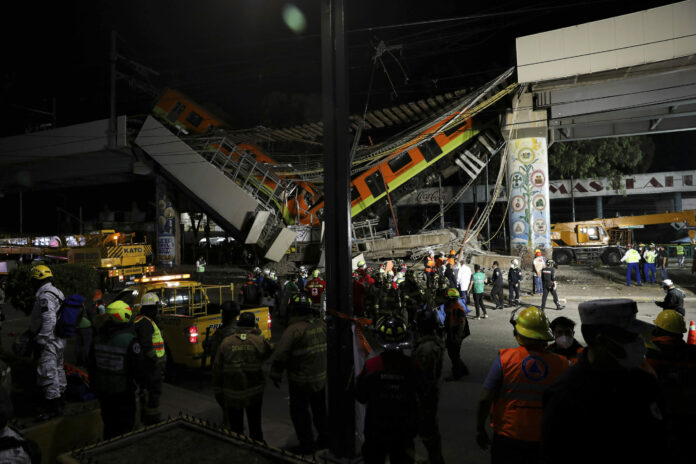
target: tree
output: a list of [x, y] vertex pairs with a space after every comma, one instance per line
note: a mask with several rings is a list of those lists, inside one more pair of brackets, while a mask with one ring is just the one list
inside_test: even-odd
[[654, 145], [651, 139], [645, 136], [632, 136], [559, 143], [553, 144], [549, 151], [549, 169], [551, 178], [569, 179], [594, 178], [608, 178], [616, 191], [620, 189], [620, 180], [623, 175], [645, 172], [652, 162], [654, 154]]

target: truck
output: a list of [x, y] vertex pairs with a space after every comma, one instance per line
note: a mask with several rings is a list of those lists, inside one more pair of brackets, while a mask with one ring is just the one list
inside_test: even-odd
[[[174, 274], [170, 275], [136, 278], [134, 284], [122, 290], [114, 299], [124, 301], [132, 308], [134, 315], [138, 313], [142, 296], [150, 292], [155, 293], [161, 302], [162, 308], [158, 323], [164, 339], [168, 366], [182, 366], [190, 368], [208, 368], [212, 363], [205, 348], [205, 341], [222, 324], [221, 305], [224, 301], [235, 300], [234, 284], [224, 285], [206, 285], [191, 279], [189, 274]], [[259, 307], [242, 305], [241, 312], [252, 312], [264, 337], [271, 340], [271, 318], [268, 306]]]
[[599, 260], [608, 265], [617, 265], [625, 251], [625, 246], [633, 241], [633, 230], [651, 225], [666, 224], [671, 224], [678, 229], [686, 229], [693, 244], [696, 237], [696, 210], [691, 210], [678, 211], [644, 215], [616, 217], [603, 219], [598, 218], [586, 221], [555, 223], [551, 225], [551, 238], [553, 249], [553, 259], [558, 264], [569, 264], [574, 261], [594, 261]]
[[120, 290], [127, 284], [133, 282], [135, 278], [152, 274], [155, 268], [152, 264], [152, 246], [144, 242], [135, 241], [135, 233], [124, 233], [113, 230], [99, 230], [84, 235], [50, 236], [32, 236], [5, 238], [0, 238], [0, 260], [38, 260], [49, 263], [65, 263], [86, 264], [95, 267], [100, 273], [102, 288], [111, 292]]

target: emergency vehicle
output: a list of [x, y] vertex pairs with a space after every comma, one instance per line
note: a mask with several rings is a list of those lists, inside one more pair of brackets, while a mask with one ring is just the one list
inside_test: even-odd
[[[234, 300], [234, 285], [206, 285], [190, 279], [190, 274], [179, 274], [139, 278], [135, 280], [135, 284], [121, 291], [114, 299], [123, 301], [130, 305], [135, 315], [139, 312], [141, 299], [144, 294], [151, 292], [156, 294], [161, 302], [162, 308], [158, 324], [164, 338], [168, 364], [175, 364], [193, 368], [206, 367], [212, 363], [204, 349], [204, 342], [222, 324], [221, 305], [224, 301]], [[261, 307], [242, 307], [241, 312], [253, 312], [259, 327], [265, 337], [270, 340], [271, 336], [271, 318], [268, 306]]]

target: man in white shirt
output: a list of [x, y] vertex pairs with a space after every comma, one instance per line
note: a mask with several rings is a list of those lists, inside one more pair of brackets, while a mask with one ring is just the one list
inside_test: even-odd
[[467, 292], [471, 281], [472, 271], [470, 267], [461, 260], [459, 260], [459, 268], [457, 274], [457, 285], [458, 285], [461, 297], [466, 301], [467, 299]]

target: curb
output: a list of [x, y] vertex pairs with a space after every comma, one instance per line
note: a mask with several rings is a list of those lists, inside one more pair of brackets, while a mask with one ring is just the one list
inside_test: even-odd
[[[578, 301], [582, 302], [587, 301], [591, 299], [597, 299], [585, 296], [577, 296], [573, 295], [569, 296], [559, 296], [559, 300], [574, 301]], [[653, 302], [657, 299], [654, 297], [648, 297], [638, 296], [622, 295], [622, 297], [631, 299], [637, 302]], [[521, 297], [520, 300], [531, 301], [537, 300], [533, 297], [526, 296], [528, 297]]]

